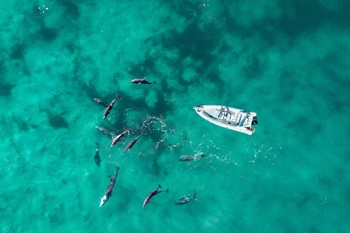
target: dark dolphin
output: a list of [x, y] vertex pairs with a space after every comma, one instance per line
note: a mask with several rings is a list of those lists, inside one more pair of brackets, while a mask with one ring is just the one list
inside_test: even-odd
[[107, 107], [104, 112], [103, 119], [104, 119], [108, 116], [114, 105], [117, 99], [118, 99], [122, 98], [117, 94], [115, 99], [112, 100], [112, 101]]
[[197, 160], [205, 156], [204, 155], [203, 153], [199, 153], [193, 156], [191, 155], [184, 155], [180, 156], [178, 160], [181, 161], [192, 161]]
[[140, 135], [134, 139], [126, 146], [125, 151], [126, 151], [133, 147], [133, 146], [142, 135], [143, 134]]
[[180, 198], [179, 199], [179, 200], [174, 203], [178, 205], [183, 205], [188, 203], [193, 200], [197, 200], [197, 196], [195, 190], [194, 192], [191, 196], [191, 194], [188, 194]]
[[116, 181], [118, 174], [119, 168], [117, 165], [115, 175], [111, 178], [110, 182], [106, 190], [105, 195], [101, 198], [100, 205], [99, 207], [103, 206], [110, 197], [111, 197], [114, 186], [116, 182]]
[[114, 144], [115, 145], [125, 134], [129, 132], [129, 130], [126, 130], [124, 131], [118, 135], [113, 138], [112, 141], [111, 146], [112, 148]]
[[132, 83], [139, 84], [155, 84], [156, 82], [157, 81], [152, 82], [148, 82], [146, 79], [146, 76], [145, 78], [139, 79], [135, 79], [131, 80]]
[[100, 166], [101, 160], [99, 153], [99, 145], [100, 144], [96, 143], [97, 148], [96, 149], [94, 157], [94, 160], [97, 166]]
[[[145, 199], [143, 203], [143, 208], [148, 204], [152, 197], [153, 197], [162, 192], [164, 190], [158, 190], [162, 188], [160, 184], [158, 184], [158, 187], [156, 189], [149, 193], [149, 194]], [[168, 192], [168, 188], [167, 190], [164, 191]]]

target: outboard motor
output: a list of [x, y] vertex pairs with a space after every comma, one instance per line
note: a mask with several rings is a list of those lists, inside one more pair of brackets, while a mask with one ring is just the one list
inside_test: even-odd
[[252, 121], [252, 125], [257, 125], [258, 124], [258, 120], [257, 116], [254, 116]]

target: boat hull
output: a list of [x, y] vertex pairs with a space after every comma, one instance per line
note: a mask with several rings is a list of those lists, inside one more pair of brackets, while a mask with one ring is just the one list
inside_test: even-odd
[[199, 116], [211, 123], [221, 127], [243, 133], [249, 135], [253, 134], [255, 130], [252, 126], [254, 121], [257, 123], [257, 116], [255, 112], [246, 111], [241, 109], [226, 106], [218, 105], [200, 105], [193, 108]]

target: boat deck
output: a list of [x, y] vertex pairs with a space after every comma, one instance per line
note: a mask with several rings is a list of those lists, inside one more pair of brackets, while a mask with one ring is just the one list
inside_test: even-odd
[[202, 117], [208, 121], [219, 126], [240, 132], [251, 135], [255, 130], [251, 127], [254, 117], [256, 117], [256, 113], [254, 112], [245, 111], [241, 109], [234, 108], [225, 106], [213, 105], [202, 105], [195, 107], [197, 113]]

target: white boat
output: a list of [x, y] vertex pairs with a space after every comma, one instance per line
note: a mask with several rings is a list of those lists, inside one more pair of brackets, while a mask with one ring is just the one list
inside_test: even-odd
[[256, 130], [251, 126], [258, 124], [258, 120], [256, 112], [251, 112], [236, 108], [226, 106], [218, 105], [199, 105], [194, 108], [198, 115], [199, 115], [206, 120], [216, 125], [232, 130], [240, 132], [246, 134], [251, 135]]

